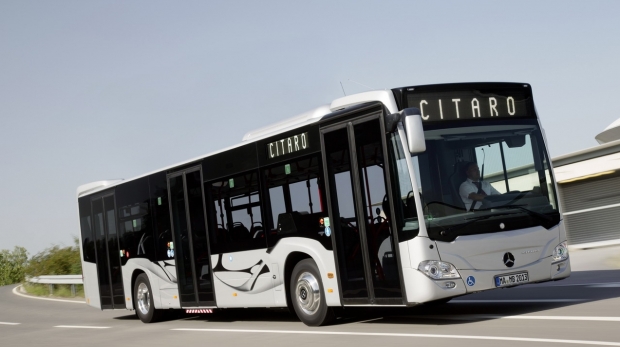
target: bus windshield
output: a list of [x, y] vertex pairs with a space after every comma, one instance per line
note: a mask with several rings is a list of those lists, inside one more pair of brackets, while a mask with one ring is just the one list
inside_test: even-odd
[[505, 231], [537, 226], [542, 226], [548, 229], [558, 224], [560, 219], [554, 182], [539, 125], [535, 119], [498, 122], [477, 122], [468, 126], [450, 126], [449, 122], [425, 127], [426, 151], [412, 157], [429, 238], [440, 241], [453, 241], [457, 236]]

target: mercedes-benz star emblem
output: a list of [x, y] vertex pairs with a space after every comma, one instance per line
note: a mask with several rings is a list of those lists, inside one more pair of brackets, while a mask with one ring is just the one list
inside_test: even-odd
[[508, 267], [512, 267], [514, 264], [515, 259], [513, 255], [509, 252], [508, 252], [504, 254], [503, 259], [504, 264]]

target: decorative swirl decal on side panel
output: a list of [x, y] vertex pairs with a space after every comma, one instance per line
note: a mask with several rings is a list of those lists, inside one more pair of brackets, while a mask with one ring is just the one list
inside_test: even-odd
[[[254, 265], [248, 268], [236, 270], [230, 270], [225, 268], [223, 264], [223, 254], [219, 254], [217, 263], [213, 270], [216, 278], [229, 287], [237, 290], [241, 292], [245, 292], [251, 294], [260, 293], [274, 288], [273, 281], [269, 281], [270, 285], [263, 285], [256, 287], [256, 284], [259, 276], [270, 273], [270, 270], [266, 263], [261, 259]], [[251, 275], [240, 285], [232, 283], [240, 282], [241, 278], [247, 277], [247, 274]]]

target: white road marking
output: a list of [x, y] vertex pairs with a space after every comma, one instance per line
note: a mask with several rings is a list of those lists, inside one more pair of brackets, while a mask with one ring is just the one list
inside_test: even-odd
[[86, 302], [82, 301], [66, 300], [60, 299], [44, 298], [35, 296], [27, 295], [20, 293], [19, 294], [18, 288], [22, 286], [20, 285], [14, 288], [12, 292], [16, 295], [27, 298], [43, 300], [60, 302], [75, 303], [83, 304]]
[[620, 322], [620, 317], [603, 317], [581, 316], [540, 316], [526, 315], [512, 316], [490, 315], [457, 315], [453, 316], [427, 315], [418, 315], [414, 316], [406, 316], [409, 317], [431, 319], [460, 320], [496, 319], [508, 319], [531, 320], [555, 320], [578, 321], [597, 321]]
[[449, 302], [449, 304], [454, 303], [550, 303], [573, 302], [579, 302], [588, 301], [585, 299], [526, 299], [522, 300], [453, 300]]
[[53, 326], [56, 328], [67, 328], [86, 329], [108, 329], [112, 327], [108, 327], [90, 326], [74, 326], [64, 325], [61, 325], [57, 326]]
[[579, 340], [554, 339], [510, 337], [492, 336], [458, 335], [422, 334], [398, 333], [373, 333], [353, 332], [331, 331], [320, 331], [312, 330], [304, 331], [270, 330], [257, 330], [235, 329], [201, 329], [179, 328], [170, 330], [175, 331], [211, 332], [238, 333], [260, 333], [285, 334], [329, 335], [360, 336], [395, 337], [407, 337], [430, 338], [481, 340], [509, 341], [532, 342], [551, 343], [574, 344], [590, 345], [613, 346], [620, 346], [620, 342], [597, 341]]
[[21, 323], [4, 322], [3, 322], [0, 322], [0, 325], [20, 325]]

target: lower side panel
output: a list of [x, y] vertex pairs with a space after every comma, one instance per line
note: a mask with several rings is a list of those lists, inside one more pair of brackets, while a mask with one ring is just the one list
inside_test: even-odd
[[97, 271], [97, 265], [94, 263], [82, 262], [82, 268], [85, 300], [88, 305], [96, 308], [101, 309], [100, 294], [98, 286], [99, 286]]
[[[144, 272], [148, 277], [151, 287], [154, 306], [158, 309], [164, 309], [181, 308], [178, 296], [178, 290], [175, 273], [174, 264], [170, 264], [167, 267], [166, 264], [154, 263], [147, 259], [141, 258], [129, 259], [126, 264], [122, 266], [124, 290], [126, 294], [126, 308], [130, 310], [134, 310], [133, 301], [133, 288], [132, 277], [138, 271]], [[170, 261], [165, 262], [170, 263]]]

